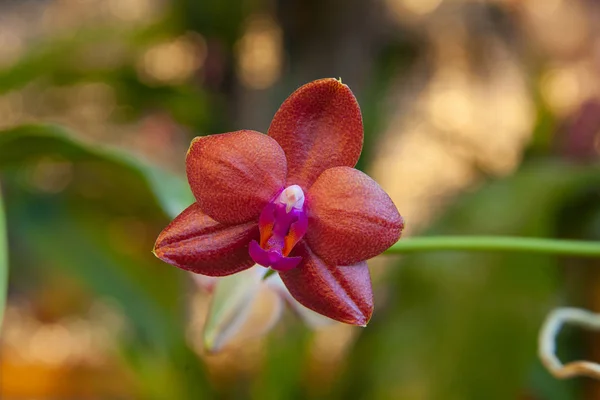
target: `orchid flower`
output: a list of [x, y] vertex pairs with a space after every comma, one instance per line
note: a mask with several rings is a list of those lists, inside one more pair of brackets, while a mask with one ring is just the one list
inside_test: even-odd
[[363, 127], [360, 109], [351, 89], [336, 79], [321, 79], [302, 86], [285, 101], [275, 115], [266, 135], [255, 131], [247, 130], [194, 138], [186, 156], [186, 170], [189, 184], [196, 201], [173, 220], [159, 235], [154, 250], [155, 255], [162, 260], [185, 270], [208, 276], [224, 276], [237, 273], [258, 264], [277, 272], [289, 292], [299, 303], [320, 314], [344, 323], [365, 326], [373, 313], [373, 297], [370, 274], [365, 261], [383, 252], [400, 238], [404, 222], [393, 202], [377, 183], [365, 174], [353, 168], [360, 157], [363, 140]]

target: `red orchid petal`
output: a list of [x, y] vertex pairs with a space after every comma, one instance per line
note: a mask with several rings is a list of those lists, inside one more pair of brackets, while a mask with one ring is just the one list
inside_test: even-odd
[[367, 175], [355, 169], [347, 167], [335, 167], [322, 173], [310, 189], [307, 196], [309, 219], [309, 228], [305, 237], [312, 250], [327, 262], [334, 265], [348, 265], [371, 258], [383, 252], [400, 238], [404, 223], [393, 202], [378, 184]]
[[266, 135], [253, 131], [244, 130], [235, 132], [196, 138], [192, 143], [188, 152], [186, 161], [187, 177], [193, 193], [202, 210], [213, 219], [225, 224], [236, 224], [249, 221], [257, 217], [265, 206], [284, 186], [287, 172], [286, 159], [283, 151], [276, 141]]
[[308, 188], [323, 171], [331, 167], [340, 166], [354, 166], [358, 160], [361, 152], [363, 140], [363, 125], [359, 106], [353, 94], [349, 88], [336, 79], [323, 79], [306, 84], [294, 92], [282, 105], [275, 115], [268, 131], [268, 135], [274, 138], [284, 150], [288, 161], [288, 185], [295, 184]]
[[293, 251], [294, 256], [303, 256], [303, 261], [298, 267], [286, 272], [278, 272], [281, 278], [292, 296], [300, 303], [306, 307], [320, 314], [344, 323], [365, 326], [369, 321], [373, 311], [373, 297], [369, 270], [366, 263], [362, 262], [351, 266], [332, 266], [326, 263], [313, 253], [305, 242], [301, 241]]
[[259, 230], [256, 222], [230, 226], [220, 224], [202, 212], [198, 204], [194, 203], [174, 219], [161, 233], [156, 242], [154, 250], [155, 255], [162, 260], [178, 267], [192, 272], [210, 276], [226, 276], [246, 269], [255, 264], [248, 252], [249, 241], [259, 239]]

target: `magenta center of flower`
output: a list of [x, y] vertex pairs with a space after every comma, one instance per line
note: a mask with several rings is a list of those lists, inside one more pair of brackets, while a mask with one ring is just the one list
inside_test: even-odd
[[302, 259], [301, 257], [288, 257], [292, 249], [306, 233], [308, 223], [308, 219], [306, 214], [304, 193], [299, 185], [292, 185], [282, 190], [262, 211], [259, 219], [260, 243], [256, 241], [251, 242], [249, 248], [250, 255], [257, 264], [280, 271], [286, 271], [296, 267]]

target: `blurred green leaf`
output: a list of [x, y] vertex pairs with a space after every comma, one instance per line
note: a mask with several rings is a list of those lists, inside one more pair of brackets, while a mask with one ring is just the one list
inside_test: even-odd
[[[181, 178], [142, 161], [128, 153], [88, 144], [74, 138], [60, 127], [45, 125], [31, 125], [0, 132], [0, 169], [4, 178], [9, 229], [21, 251], [15, 253], [11, 261], [21, 267], [17, 274], [32, 274], [30, 280], [61, 269], [80, 279], [90, 291], [97, 295], [114, 299], [130, 321], [132, 330], [124, 339], [123, 355], [142, 380], [153, 382], [140, 388], [147, 399], [198, 398], [210, 392], [205, 372], [198, 358], [186, 344], [184, 304], [187, 273], [174, 268], [166, 266], [151, 254], [154, 239], [168, 219], [164, 214], [175, 215], [193, 201], [186, 182]], [[71, 175], [66, 187], [47, 191], [44, 173], [52, 170], [54, 163], [67, 164]], [[42, 178], [31, 179], [42, 171]]]
[[[266, 351], [264, 368], [261, 375], [256, 379], [251, 396], [241, 396], [237, 398], [248, 398], [264, 400], [277, 400], [281, 399], [292, 400], [298, 400], [310, 398], [310, 384], [307, 383], [305, 374], [307, 370], [307, 355], [310, 354], [312, 333], [307, 326], [297, 319], [290, 323], [278, 325], [269, 339]], [[346, 397], [352, 399], [355, 397]]]
[[5, 308], [8, 283], [8, 248], [5, 215], [2, 192], [0, 190], [0, 326], [1, 328]]
[[[559, 287], [558, 257], [502, 253], [473, 254], [441, 252], [416, 254], [404, 257], [389, 273], [379, 293], [384, 293], [368, 328], [364, 330], [349, 361], [347, 375], [338, 388], [341, 397], [377, 399], [398, 398], [455, 399], [509, 399], [525, 395], [534, 373], [538, 382], [540, 376], [536, 354], [536, 337], [544, 316], [554, 304], [556, 292]], [[557, 214], [567, 201], [592, 187], [600, 187], [600, 172], [596, 169], [551, 162], [540, 162], [525, 166], [513, 176], [487, 184], [477, 191], [460, 198], [428, 232], [433, 235], [472, 234], [550, 237], [561, 235], [556, 230]], [[554, 382], [547, 373], [546, 378], [556, 388], [553, 399], [569, 399], [565, 382]]]
[[235, 0], [207, 1], [181, 0], [177, 0], [178, 6], [174, 8], [177, 10], [177, 18], [181, 20], [183, 25], [191, 29], [197, 30], [208, 37], [215, 37], [225, 41], [228, 47], [233, 47], [235, 42], [240, 36], [244, 20], [251, 12], [260, 10], [260, 2], [242, 2]]
[[72, 136], [67, 130], [53, 125], [28, 125], [0, 131], [0, 168], [4, 168], [37, 161], [41, 156], [59, 156], [72, 162], [85, 161], [100, 161], [109, 163], [128, 172], [140, 178], [167, 215], [173, 217], [194, 201], [193, 197], [185, 180], [173, 174], [144, 162], [130, 154], [117, 149], [110, 149], [97, 145], [86, 144]]
[[97, 294], [118, 299], [125, 312], [132, 319], [143, 338], [156, 346], [163, 345], [171, 340], [167, 335], [173, 335], [172, 329], [177, 317], [173, 312], [178, 305], [180, 285], [175, 270], [148, 265], [136, 257], [120, 254], [111, 246], [103, 243], [106, 239], [97, 225], [83, 218], [79, 218], [68, 210], [60, 199], [41, 198], [18, 191], [12, 186], [6, 207], [11, 211], [11, 219], [19, 223], [11, 225], [11, 230], [18, 237], [31, 243], [41, 262], [60, 268], [68, 268], [73, 275], [81, 277]]

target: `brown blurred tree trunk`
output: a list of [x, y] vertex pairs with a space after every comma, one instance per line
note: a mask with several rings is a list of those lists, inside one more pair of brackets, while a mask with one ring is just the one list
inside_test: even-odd
[[383, 29], [385, 24], [381, 2], [372, 0], [280, 0], [276, 4], [275, 17], [281, 25], [284, 40], [285, 56], [282, 78], [273, 86], [265, 90], [254, 90], [239, 86], [239, 101], [237, 105], [238, 125], [265, 131], [274, 112], [289, 93], [299, 86], [312, 80], [327, 77], [341, 77], [344, 83], [349, 84], [358, 97], [369, 82], [377, 55], [385, 42], [382, 38]]

